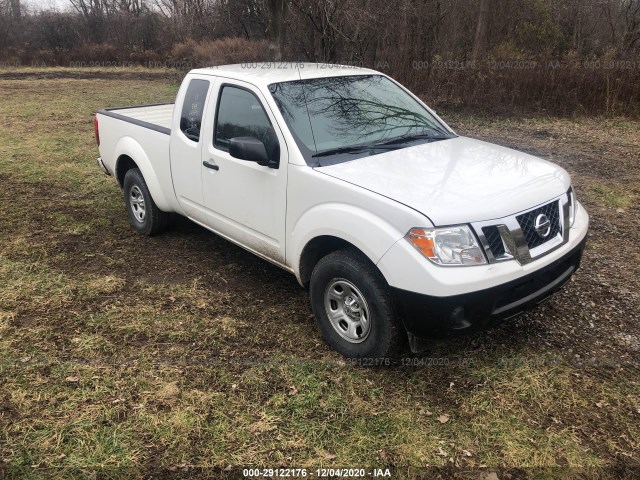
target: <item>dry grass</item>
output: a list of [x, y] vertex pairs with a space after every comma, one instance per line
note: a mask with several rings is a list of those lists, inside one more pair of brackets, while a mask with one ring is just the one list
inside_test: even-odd
[[242, 38], [224, 38], [217, 40], [207, 40], [198, 42], [191, 40], [184, 43], [180, 43], [175, 45], [172, 50], [171, 57], [174, 61], [181, 62], [186, 62], [194, 67], [192, 68], [250, 62], [265, 61], [268, 57], [268, 43], [266, 40], [252, 41]]
[[[43, 80], [0, 80], [0, 332], [0, 471], [10, 477], [135, 477], [166, 475], [238, 476], [240, 467], [393, 467], [397, 478], [427, 478], [437, 473], [475, 479], [496, 469], [513, 477], [633, 477], [640, 451], [640, 396], [636, 352], [632, 341], [615, 343], [619, 335], [638, 338], [637, 269], [626, 259], [637, 258], [637, 206], [625, 200], [625, 213], [613, 215], [621, 200], [607, 201], [607, 191], [633, 199], [638, 192], [638, 123], [625, 120], [489, 120], [478, 117], [453, 117], [457, 130], [522, 146], [559, 162], [574, 174], [579, 197], [589, 207], [597, 234], [585, 259], [585, 268], [566, 291], [518, 321], [476, 337], [435, 345], [427, 355], [441, 360], [430, 366], [363, 369], [350, 366], [326, 347], [311, 324], [305, 294], [291, 276], [187, 222], [178, 222], [168, 234], [148, 240], [130, 230], [117, 186], [96, 169], [91, 114], [100, 107], [170, 100], [178, 87], [161, 80], [57, 79]], [[611, 260], [601, 245], [614, 245], [626, 258]]]

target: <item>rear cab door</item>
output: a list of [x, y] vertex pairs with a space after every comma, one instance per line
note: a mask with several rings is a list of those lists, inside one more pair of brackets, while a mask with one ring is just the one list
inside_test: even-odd
[[[264, 258], [284, 266], [285, 262], [285, 221], [286, 217], [288, 150], [281, 130], [269, 105], [260, 89], [251, 84], [239, 80], [217, 77], [206, 110], [201, 139], [203, 143], [201, 169], [203, 203], [209, 228]], [[270, 157], [278, 160], [278, 168], [273, 168], [233, 157], [229, 154], [229, 140], [234, 137], [256, 137], [264, 142]]]
[[208, 92], [213, 91], [214, 77], [190, 74], [183, 83], [177, 96], [177, 100], [174, 110], [170, 147], [171, 172], [175, 194], [187, 217], [201, 224], [206, 225], [207, 221], [203, 200], [201, 175], [202, 135], [202, 121], [205, 114], [207, 103], [214, 94]]

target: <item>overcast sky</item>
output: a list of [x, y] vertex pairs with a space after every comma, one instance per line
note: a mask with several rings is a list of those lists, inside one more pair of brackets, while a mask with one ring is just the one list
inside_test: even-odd
[[48, 10], [52, 9], [57, 10], [66, 10], [72, 8], [71, 5], [70, 0], [22, 0], [22, 4], [27, 7], [31, 11]]

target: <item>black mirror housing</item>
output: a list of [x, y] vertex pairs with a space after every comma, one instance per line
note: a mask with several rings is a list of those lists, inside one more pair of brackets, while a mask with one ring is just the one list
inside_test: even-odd
[[229, 140], [229, 153], [232, 157], [248, 161], [252, 161], [265, 166], [269, 164], [269, 160], [265, 145], [262, 141], [254, 137], [234, 137]]

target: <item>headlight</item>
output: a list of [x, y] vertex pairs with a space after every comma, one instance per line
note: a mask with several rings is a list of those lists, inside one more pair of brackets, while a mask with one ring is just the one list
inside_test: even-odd
[[576, 217], [577, 207], [577, 201], [572, 185], [567, 192], [569, 205], [569, 221], [571, 228], [573, 225]]
[[483, 265], [487, 263], [486, 259], [472, 232], [468, 226], [462, 225], [444, 228], [414, 228], [408, 232], [405, 238], [419, 251], [427, 258], [436, 264], [445, 266], [466, 265]]

